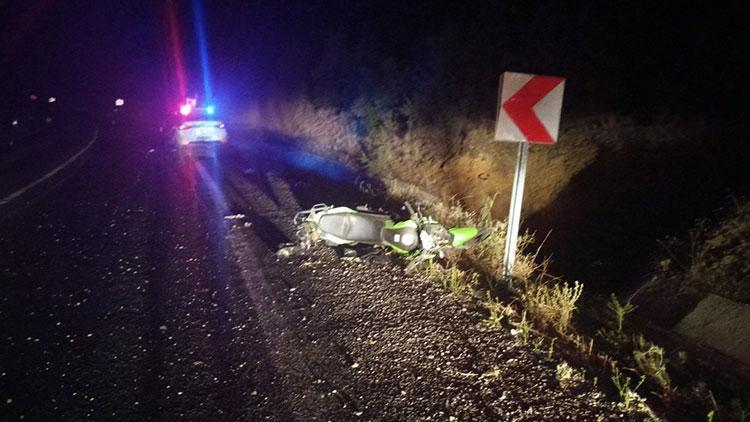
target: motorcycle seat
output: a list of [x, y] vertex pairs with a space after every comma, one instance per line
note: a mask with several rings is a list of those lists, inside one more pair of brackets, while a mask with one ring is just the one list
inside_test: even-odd
[[325, 215], [321, 217], [318, 224], [321, 231], [332, 235], [344, 240], [355, 242], [370, 244], [377, 244], [381, 243], [381, 233], [384, 226], [389, 217], [386, 215], [358, 212], [360, 213], [342, 213]]

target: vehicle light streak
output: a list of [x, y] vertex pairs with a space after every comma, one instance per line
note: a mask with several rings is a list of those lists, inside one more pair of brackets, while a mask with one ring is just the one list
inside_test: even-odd
[[185, 71], [181, 42], [181, 37], [177, 21], [176, 12], [176, 8], [174, 0], [166, 0], [166, 17], [168, 26], [171, 54], [175, 69], [176, 77], [178, 85], [178, 98], [182, 99], [186, 97], [187, 92]]
[[192, 2], [195, 28], [197, 36], [204, 86], [204, 100], [210, 103], [213, 99], [211, 75], [208, 56], [207, 38], [206, 35], [204, 22], [205, 18], [201, 0], [193, 0]]

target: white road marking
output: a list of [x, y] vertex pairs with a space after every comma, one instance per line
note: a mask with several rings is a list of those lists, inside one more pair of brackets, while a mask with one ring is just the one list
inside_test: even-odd
[[35, 181], [0, 200], [0, 206], [7, 204], [29, 190], [51, 177], [72, 163], [81, 155], [88, 150], [91, 145], [98, 139], [98, 130], [96, 130], [92, 139], [92, 140], [79, 151], [59, 166]]

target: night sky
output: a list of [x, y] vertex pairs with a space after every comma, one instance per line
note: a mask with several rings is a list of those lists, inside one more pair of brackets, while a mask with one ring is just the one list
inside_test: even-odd
[[[215, 95], [228, 109], [260, 99], [308, 94], [320, 76], [321, 63], [337, 41], [346, 46], [336, 58], [339, 67], [350, 60], [352, 73], [390, 59], [400, 68], [466, 74], [462, 84], [475, 84], [495, 96], [497, 75], [506, 70], [564, 75], [569, 79], [569, 106], [586, 110], [612, 109], [628, 113], [671, 111], [684, 114], [737, 115], [747, 92], [743, 62], [748, 15], [735, 1], [695, 9], [662, 2], [625, 3], [585, 1], [566, 4], [559, 2], [403, 2], [365, 1], [297, 2], [204, 1], [209, 62]], [[169, 39], [168, 10], [173, 3], [181, 36], [189, 93], [202, 95], [202, 79], [192, 1], [85, 1], [33, 0], [2, 3], [2, 91], [12, 102], [33, 92], [69, 99], [79, 107], [108, 105], [113, 98], [123, 96], [151, 110], [167, 106], [176, 95], [175, 68]], [[377, 95], [354, 80], [344, 87], [355, 95]], [[444, 69], [437, 69], [428, 56], [437, 49], [447, 58]]]

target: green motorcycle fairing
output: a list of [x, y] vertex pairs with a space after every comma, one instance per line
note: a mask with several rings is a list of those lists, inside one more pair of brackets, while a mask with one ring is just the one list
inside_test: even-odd
[[419, 244], [419, 240], [418, 227], [417, 223], [411, 220], [407, 220], [394, 223], [392, 220], [387, 220], [383, 229], [383, 238], [384, 242], [399, 254], [408, 254], [414, 251]]
[[467, 243], [475, 239], [479, 231], [476, 227], [453, 227], [448, 230], [451, 235], [451, 246], [455, 248], [461, 248], [468, 247]]

